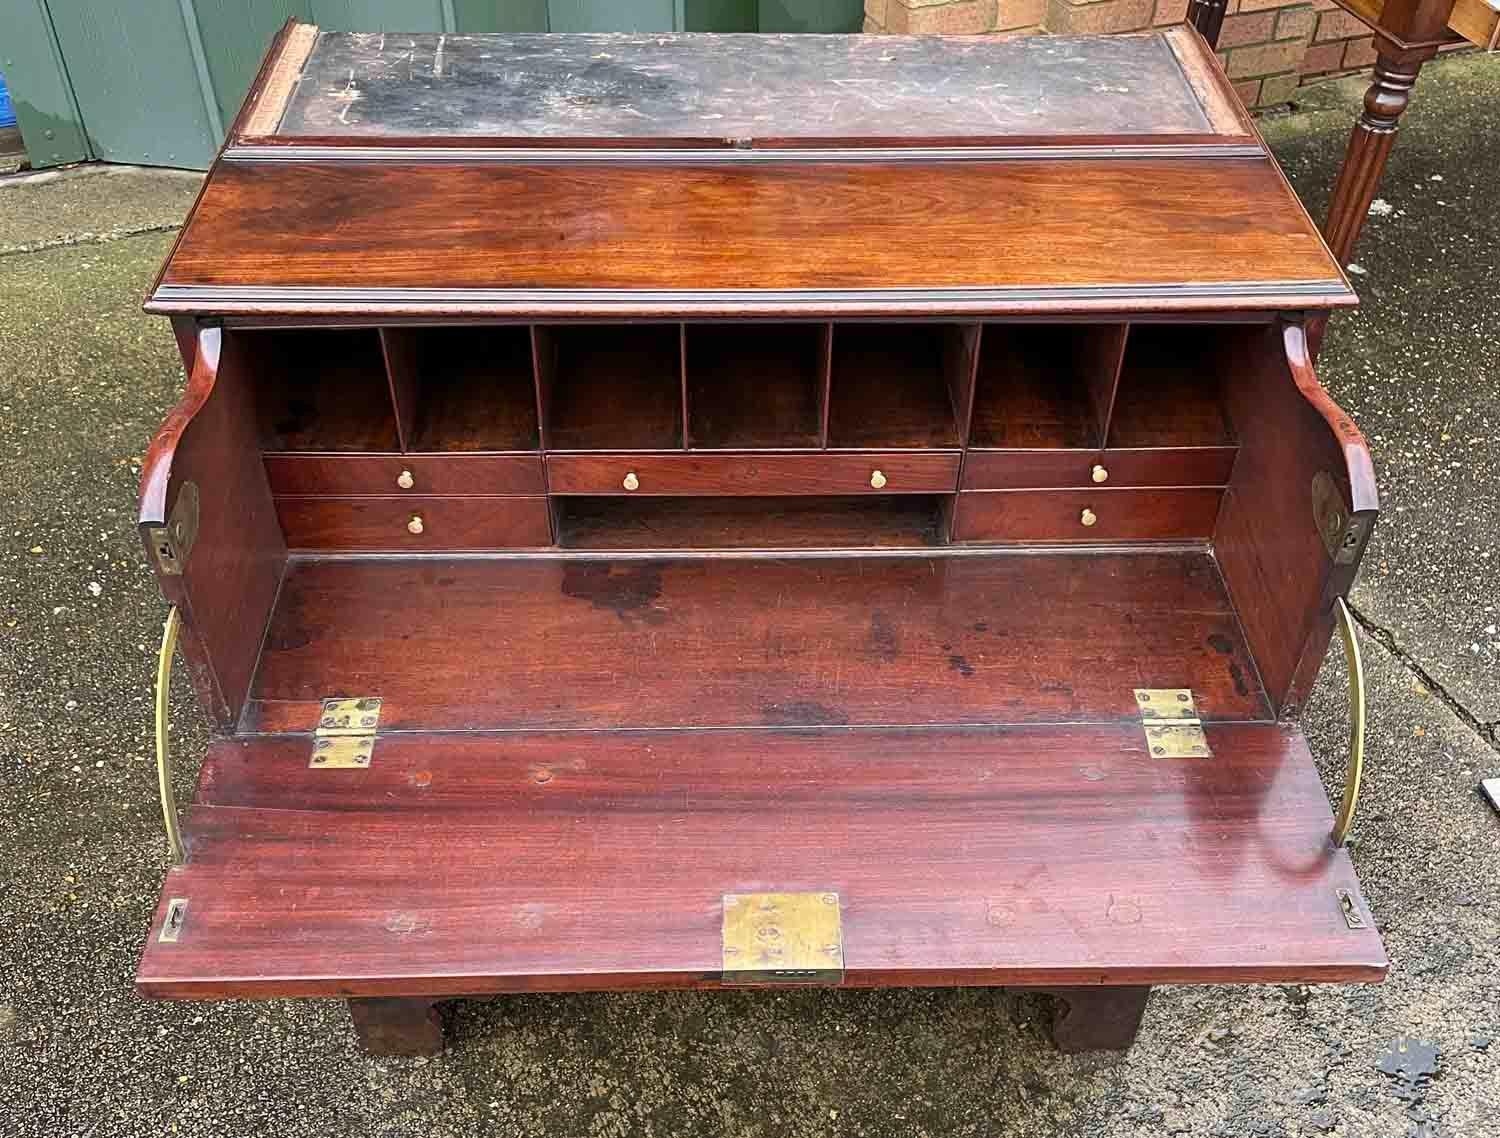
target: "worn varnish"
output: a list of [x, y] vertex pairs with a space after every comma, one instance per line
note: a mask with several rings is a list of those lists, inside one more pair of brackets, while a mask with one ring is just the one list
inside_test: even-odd
[[997, 731], [669, 733], [495, 737], [392, 736], [380, 742], [371, 771], [351, 777], [308, 771], [305, 738], [220, 744], [205, 765], [191, 864], [173, 874], [169, 891], [194, 898], [182, 939], [148, 948], [139, 981], [148, 994], [213, 997], [318, 994], [335, 971], [346, 994], [365, 995], [718, 985], [722, 892], [832, 890], [841, 896], [847, 984], [1106, 984], [1379, 979], [1386, 962], [1374, 929], [1348, 929], [1335, 890], [1358, 890], [1346, 853], [1327, 848], [1331, 814], [1300, 733], [1273, 725], [1210, 727], [1215, 761], [1165, 762], [1148, 757], [1139, 727], [1056, 727]]
[[[188, 860], [168, 873], [137, 981], [161, 997], [345, 996], [359, 1041], [380, 1054], [430, 1054], [443, 1045], [438, 999], [514, 991], [720, 986], [724, 894], [815, 892], [839, 897], [844, 966], [810, 978], [834, 984], [1029, 985], [1055, 997], [1054, 1040], [1066, 1051], [1128, 1046], [1153, 984], [1378, 981], [1386, 960], [1295, 716], [1316, 676], [1378, 511], [1369, 449], [1313, 375], [1308, 329], [1354, 294], [1194, 31], [1088, 38], [396, 36], [325, 33], [291, 22], [278, 37], [147, 305], [173, 316], [190, 383], [144, 460], [140, 522], [165, 595], [182, 613], [184, 655], [217, 731], [187, 815]], [[1136, 688], [1188, 688], [1212, 756], [1176, 759], [1149, 752]], [[367, 768], [311, 763], [325, 698], [380, 698]], [[161, 532], [194, 486], [202, 504], [198, 534], [175, 554]], [[158, 937], [173, 898], [188, 900], [167, 942]]]
[[1117, 36], [1109, 39], [800, 35], [459, 35], [455, 34], [320, 33], [274, 133], [278, 138], [321, 137], [360, 141], [425, 137], [527, 141], [679, 139], [714, 144], [760, 140], [800, 140], [846, 145], [855, 140], [918, 139], [990, 139], [1012, 135], [1064, 137], [1080, 132], [1147, 136], [1243, 134], [1211, 98], [1205, 109], [1177, 59], [1191, 50], [1181, 29], [1162, 35]]
[[316, 700], [329, 691], [383, 696], [383, 728], [474, 729], [974, 724], [1133, 719], [1135, 687], [1192, 687], [1202, 714], [1215, 719], [1261, 719], [1269, 713], [1213, 560], [1203, 553], [1143, 552], [1096, 556], [819, 558], [442, 561], [297, 561], [288, 569], [254, 686], [253, 725], [260, 730], [304, 730], [316, 719]]
[[[398, 161], [341, 163], [336, 177], [318, 162], [226, 162], [217, 167], [167, 270], [157, 301], [208, 285], [203, 300], [257, 299], [261, 310], [275, 309], [277, 288], [344, 289], [370, 307], [400, 304], [399, 289], [479, 289], [469, 303], [501, 305], [505, 290], [593, 290], [630, 296], [647, 290], [742, 292], [748, 305], [766, 290], [1015, 290], [1020, 298], [1052, 288], [1086, 302], [1089, 290], [1175, 288], [1186, 296], [1210, 297], [1214, 286], [1265, 290], [1256, 307], [1283, 307], [1293, 294], [1319, 304], [1347, 304], [1353, 298], [1317, 233], [1268, 160], [1139, 159], [910, 162], [637, 163], [625, 160], [614, 166], [513, 163], [461, 165]], [[615, 203], [605, 225], [598, 216], [601, 197]], [[277, 225], [256, 224], [274, 201]], [[543, 296], [523, 299], [535, 311], [548, 310]], [[659, 210], [669, 202], [672, 224], [663, 225]], [[1130, 225], [1105, 222], [1126, 213]]]

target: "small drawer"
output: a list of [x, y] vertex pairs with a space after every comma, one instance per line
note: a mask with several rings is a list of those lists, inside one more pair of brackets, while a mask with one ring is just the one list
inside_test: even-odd
[[397, 495], [404, 494], [450, 496], [481, 495], [538, 495], [546, 493], [539, 454], [485, 455], [452, 454], [359, 455], [267, 454], [264, 461], [273, 495]]
[[1097, 486], [1120, 487], [1157, 486], [1188, 487], [1219, 487], [1227, 484], [1238, 449], [1232, 446], [1158, 449], [1116, 449], [1104, 451], [1051, 449], [990, 451], [970, 449], [964, 462], [962, 490], [1036, 489]]
[[549, 507], [545, 497], [402, 497], [306, 498], [277, 498], [276, 506], [287, 547], [294, 549], [419, 552], [544, 547], [552, 545]]
[[985, 542], [1087, 542], [1205, 540], [1211, 537], [1222, 491], [1211, 488], [1184, 489], [1011, 490], [962, 492], [958, 495], [953, 525], [953, 540]]
[[553, 494], [599, 495], [630, 494], [645, 496], [743, 496], [952, 493], [956, 489], [959, 464], [958, 451], [899, 452], [775, 454], [735, 453], [664, 455], [549, 455], [546, 461], [549, 486]]

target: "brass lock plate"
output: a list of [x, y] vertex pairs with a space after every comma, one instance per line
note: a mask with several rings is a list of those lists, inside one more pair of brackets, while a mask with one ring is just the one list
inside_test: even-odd
[[1333, 477], [1325, 471], [1319, 471], [1313, 478], [1311, 490], [1312, 506], [1316, 528], [1328, 554], [1337, 565], [1353, 564], [1358, 558], [1369, 528], [1367, 519], [1351, 516], [1345, 508], [1343, 495]]
[[722, 979], [727, 984], [839, 984], [845, 978], [840, 898], [835, 892], [723, 894], [722, 953]]
[[179, 576], [183, 574], [199, 529], [200, 501], [198, 489], [195, 482], [187, 481], [180, 487], [175, 505], [166, 525], [149, 527], [148, 534], [151, 549], [159, 569], [164, 575]]

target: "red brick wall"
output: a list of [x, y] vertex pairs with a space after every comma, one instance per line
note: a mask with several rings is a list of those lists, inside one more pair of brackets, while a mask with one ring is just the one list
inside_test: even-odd
[[[1370, 67], [1374, 57], [1369, 31], [1329, 0], [1230, 0], [1219, 43], [1220, 61], [1245, 104], [1258, 110], [1283, 105], [1293, 98], [1299, 83]], [[992, 32], [1073, 34], [1134, 31], [1184, 22], [1189, 0], [866, 0], [865, 31], [903, 33], [969, 33]]]
[[1373, 65], [1375, 54], [1370, 33], [1360, 22], [1341, 9], [1331, 0], [1312, 0], [1318, 19], [1315, 34], [1298, 68], [1305, 81], [1367, 69]]

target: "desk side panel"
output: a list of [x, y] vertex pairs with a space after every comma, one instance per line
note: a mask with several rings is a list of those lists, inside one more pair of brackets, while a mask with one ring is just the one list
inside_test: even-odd
[[[185, 625], [182, 645], [202, 706], [219, 728], [231, 731], [245, 702], [287, 556], [256, 438], [248, 368], [236, 340], [211, 327], [198, 330], [179, 322], [178, 338], [190, 371], [187, 389], [152, 441], [142, 469], [139, 527], [165, 600], [179, 608]], [[169, 525], [189, 483], [198, 496], [197, 531], [184, 555], [180, 535], [172, 535], [181, 555], [170, 569], [158, 553], [162, 530]]]

